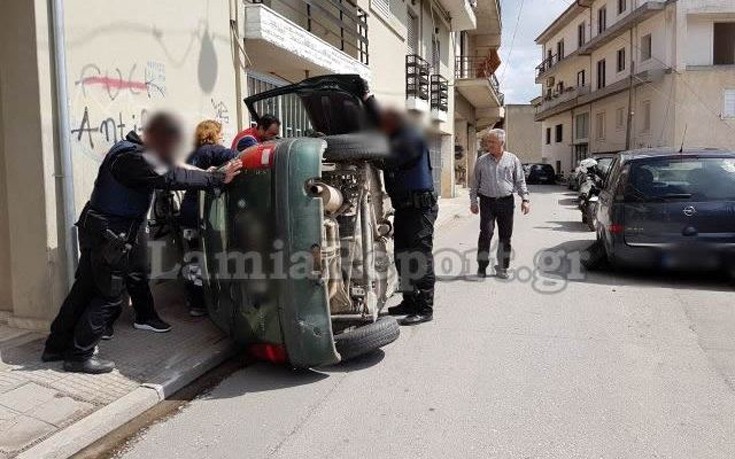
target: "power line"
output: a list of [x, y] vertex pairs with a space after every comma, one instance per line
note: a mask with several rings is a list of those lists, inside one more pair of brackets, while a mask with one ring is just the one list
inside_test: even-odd
[[509, 67], [511, 62], [511, 58], [514, 47], [515, 41], [519, 27], [519, 25], [525, 3], [525, 0], [521, 0], [515, 25], [511, 40], [510, 47], [507, 58], [507, 61], [503, 69], [500, 80], [501, 84], [504, 83], [504, 77], [506, 72]]

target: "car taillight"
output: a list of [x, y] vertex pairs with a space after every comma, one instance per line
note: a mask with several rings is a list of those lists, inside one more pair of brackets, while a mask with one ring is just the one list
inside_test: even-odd
[[282, 364], [287, 362], [287, 354], [284, 345], [261, 343], [250, 345], [249, 349], [250, 355], [258, 360], [266, 361], [278, 364]]
[[625, 228], [622, 224], [614, 224], [616, 223], [609, 225], [608, 229], [611, 234], [621, 234], [624, 232]]

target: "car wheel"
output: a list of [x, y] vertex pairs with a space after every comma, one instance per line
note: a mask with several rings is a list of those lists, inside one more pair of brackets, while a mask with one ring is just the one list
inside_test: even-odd
[[334, 162], [345, 161], [360, 161], [385, 159], [389, 153], [389, 145], [386, 137], [376, 133], [354, 133], [328, 136], [323, 138], [327, 143], [327, 147], [324, 153], [324, 157], [326, 161]]
[[343, 361], [347, 361], [359, 356], [372, 352], [396, 340], [400, 334], [400, 328], [397, 321], [394, 317], [382, 317], [375, 322], [335, 336], [335, 346]]

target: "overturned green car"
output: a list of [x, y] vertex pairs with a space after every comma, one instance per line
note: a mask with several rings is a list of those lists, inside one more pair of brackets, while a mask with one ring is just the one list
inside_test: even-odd
[[243, 172], [222, 194], [202, 194], [200, 212], [204, 283], [210, 318], [239, 344], [248, 346], [257, 356], [303, 368], [333, 364], [373, 351], [397, 339], [400, 329], [393, 317], [380, 317], [380, 311], [395, 289], [396, 275], [391, 251], [392, 217], [379, 172], [373, 165], [388, 154], [387, 142], [382, 136], [369, 132], [370, 125], [356, 90], [356, 75], [337, 75], [307, 79], [297, 84], [276, 89], [244, 99], [254, 120], [278, 104], [299, 104], [307, 115], [312, 135], [278, 140], [253, 147], [242, 153]]

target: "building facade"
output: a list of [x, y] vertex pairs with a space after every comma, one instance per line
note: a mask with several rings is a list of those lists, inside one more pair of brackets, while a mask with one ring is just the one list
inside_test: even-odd
[[[464, 0], [215, 0], [206, 3], [196, 0], [108, 0], [92, 2], [81, 0], [30, 0], [5, 4], [0, 19], [0, 169], [0, 322], [27, 328], [45, 329], [65, 296], [73, 272], [76, 250], [72, 225], [90, 193], [99, 164], [109, 147], [131, 130], [139, 131], [152, 110], [165, 109], [176, 112], [190, 131], [201, 119], [212, 118], [223, 123], [226, 142], [251, 122], [242, 101], [243, 97], [313, 76], [335, 73], [356, 73], [367, 79], [382, 104], [408, 109], [430, 132], [436, 186], [443, 196], [454, 195], [455, 127], [454, 89], [456, 36], [486, 23], [489, 0], [474, 2]], [[283, 119], [282, 136], [299, 136], [309, 125], [297, 102], [286, 100], [268, 109]]]
[[618, 0], [580, 0], [569, 7], [536, 40], [542, 46], [543, 60], [537, 68], [536, 82], [542, 85], [542, 93], [537, 103], [536, 119], [542, 122], [541, 144], [543, 160], [557, 167], [557, 172], [568, 174], [579, 160], [592, 154], [616, 152], [629, 148], [658, 147], [700, 147], [735, 148], [735, 3], [727, 0], [680, 0], [676, 1]]
[[460, 32], [455, 36], [454, 105], [455, 157], [456, 161], [455, 168], [456, 182], [466, 187], [478, 153], [478, 145], [477, 134], [482, 130], [493, 127], [503, 119], [503, 109], [504, 99], [495, 73], [500, 64], [498, 50], [501, 44], [501, 8], [499, 0], [485, 0], [477, 3], [475, 10], [477, 17], [477, 28]]
[[535, 120], [535, 106], [531, 104], [506, 104], [505, 108], [504, 128], [506, 132], [506, 149], [512, 152], [518, 156], [522, 163], [542, 163], [541, 145], [538, 141], [542, 131], [541, 123]]

